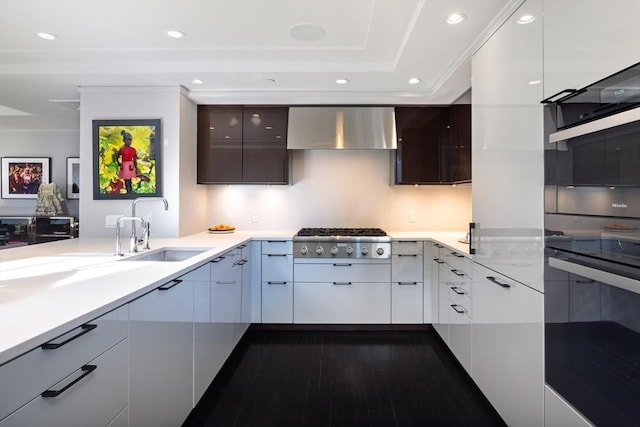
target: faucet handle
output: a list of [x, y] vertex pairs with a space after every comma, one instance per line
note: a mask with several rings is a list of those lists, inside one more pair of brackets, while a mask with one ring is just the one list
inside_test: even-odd
[[150, 249], [149, 243], [150, 231], [150, 225], [149, 221], [146, 221], [144, 225], [143, 236], [143, 249], [147, 250]]

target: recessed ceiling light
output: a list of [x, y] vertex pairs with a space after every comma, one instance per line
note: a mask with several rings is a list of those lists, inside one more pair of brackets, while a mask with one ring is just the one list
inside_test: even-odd
[[408, 81], [408, 83], [414, 85], [412, 84], [417, 84], [421, 82], [421, 79], [417, 78], [410, 78]]
[[452, 24], [457, 24], [463, 22], [466, 17], [465, 15], [457, 13], [454, 13], [450, 15], [447, 20], [447, 23]]
[[184, 37], [186, 35], [182, 32], [177, 30], [169, 30], [168, 32], [167, 30], [167, 35], [170, 37], [179, 39], [180, 38]]
[[194, 79], [193, 78], [192, 83], [195, 84], [199, 85], [204, 83], [203, 80], [199, 79]]
[[535, 16], [527, 14], [523, 15], [517, 20], [518, 25], [519, 24], [527, 24], [532, 22], [535, 20]]
[[336, 80], [336, 83], [340, 85], [343, 85], [349, 83], [349, 80], [345, 78], [340, 78]]
[[530, 85], [537, 85], [541, 83], [543, 81], [539, 80], [532, 80], [527, 83]]
[[55, 35], [50, 33], [42, 32], [40, 32], [36, 34], [41, 38], [45, 40], [54, 40], [58, 39], [58, 36]]
[[293, 39], [301, 41], [317, 41], [321, 39], [326, 35], [326, 31], [321, 26], [312, 24], [304, 23], [296, 24], [289, 28], [289, 36]]

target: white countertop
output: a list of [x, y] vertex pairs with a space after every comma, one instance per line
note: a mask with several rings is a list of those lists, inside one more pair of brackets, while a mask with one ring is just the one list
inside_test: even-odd
[[[291, 238], [296, 231], [253, 231], [224, 234], [212, 234], [204, 232], [180, 238], [154, 238], [151, 242], [152, 250], [167, 247], [195, 248], [206, 249], [203, 253], [183, 261], [176, 262], [132, 261], [122, 262], [123, 257], [115, 256], [115, 238], [80, 238], [14, 248], [0, 251], [0, 365], [26, 352], [147, 292], [162, 284], [195, 268], [210, 259], [250, 239], [258, 240]], [[387, 232], [394, 239], [434, 239], [468, 256], [468, 246], [456, 240], [464, 236], [465, 232]]]

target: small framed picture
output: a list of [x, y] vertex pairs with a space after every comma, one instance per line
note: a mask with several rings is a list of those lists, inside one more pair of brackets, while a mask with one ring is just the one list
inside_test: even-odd
[[161, 119], [125, 119], [121, 120], [93, 120], [93, 199], [132, 199], [148, 196], [161, 196]]
[[1, 176], [2, 198], [13, 199], [37, 199], [38, 188], [41, 183], [50, 183], [50, 167], [51, 159], [46, 157], [3, 157], [1, 160]]
[[66, 199], [79, 199], [80, 192], [79, 188], [80, 176], [79, 178], [80, 163], [80, 159], [76, 157], [67, 157], [66, 184]]

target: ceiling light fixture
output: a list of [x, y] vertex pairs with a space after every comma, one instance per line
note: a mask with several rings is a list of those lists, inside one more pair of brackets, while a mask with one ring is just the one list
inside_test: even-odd
[[170, 30], [166, 32], [169, 37], [178, 39], [184, 37], [185, 35], [186, 34], [182, 32], [177, 30]]
[[417, 78], [410, 78], [408, 81], [408, 83], [414, 85], [412, 84], [417, 84], [421, 82], [421, 79]]
[[456, 24], [460, 23], [465, 20], [466, 16], [462, 14], [456, 13], [452, 13], [447, 19], [447, 23], [452, 24]]
[[349, 83], [349, 80], [345, 78], [340, 78], [336, 80], [336, 83], [340, 85], [343, 85]]
[[194, 84], [199, 85], [204, 83], [204, 81], [200, 79], [193, 79], [192, 82]]
[[297, 24], [289, 28], [289, 35], [292, 39], [300, 41], [317, 41], [323, 38], [327, 34], [324, 28], [318, 25], [311, 24], [305, 23]]
[[518, 24], [527, 24], [532, 22], [535, 20], [535, 16], [528, 14], [524, 14], [526, 15], [522, 15], [517, 21]]
[[37, 35], [41, 38], [45, 40], [54, 40], [58, 39], [58, 36], [55, 35], [50, 33], [44, 32], [38, 32]]

